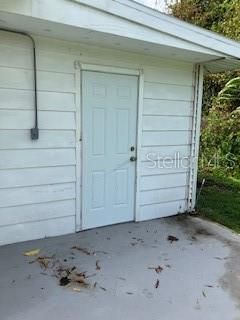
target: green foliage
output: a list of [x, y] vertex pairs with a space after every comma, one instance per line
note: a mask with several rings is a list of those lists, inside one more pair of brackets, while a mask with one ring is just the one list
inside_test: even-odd
[[240, 77], [236, 77], [227, 82], [227, 83], [223, 89], [219, 92], [218, 97], [219, 101], [228, 102], [237, 102], [240, 106]]
[[234, 230], [239, 233], [240, 231], [240, 180], [225, 177], [223, 178], [213, 175], [211, 176], [203, 176], [207, 178], [206, 179], [205, 185], [199, 198], [197, 205], [197, 209], [200, 215], [204, 217], [212, 220], [222, 224]]
[[[209, 110], [218, 96], [219, 92], [224, 88], [225, 84], [233, 78], [240, 76], [240, 72], [238, 71], [231, 71], [233, 72], [229, 72], [214, 74], [205, 74], [204, 83], [203, 105], [203, 109], [204, 115], [208, 113]], [[233, 103], [234, 105], [239, 102], [237, 102], [237, 101]]]
[[206, 172], [214, 172], [221, 174], [236, 176], [240, 177], [240, 113], [238, 107], [235, 111], [227, 110], [227, 105], [218, 104], [216, 101], [215, 104], [210, 110], [207, 116], [204, 117], [202, 127], [200, 151], [200, 169]]
[[179, 18], [183, 20], [213, 31], [221, 33], [236, 40], [240, 39], [240, 21], [239, 16], [240, 8], [240, 4], [239, 0], [181, 0], [176, 3], [169, 6], [170, 11], [174, 16]]
[[[200, 154], [201, 159], [200, 166], [201, 170], [227, 175], [240, 176], [240, 70], [217, 74], [209, 74], [205, 77], [204, 84], [203, 111], [203, 117], [201, 141]], [[212, 31], [221, 33], [226, 36], [236, 40], [240, 40], [240, 0], [179, 0], [174, 4], [169, 6], [171, 12], [174, 16], [183, 20], [208, 29]]]

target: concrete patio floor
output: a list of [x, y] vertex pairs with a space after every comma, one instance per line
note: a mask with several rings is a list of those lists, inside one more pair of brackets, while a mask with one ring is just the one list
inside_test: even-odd
[[[181, 319], [208, 320], [236, 320], [240, 318], [240, 237], [225, 228], [196, 218], [186, 217], [175, 217], [138, 223], [130, 223], [86, 231], [77, 234], [41, 240], [6, 246], [0, 248], [0, 320], [38, 320], [42, 319], [61, 320], [87, 320], [108, 319], [121, 320], [125, 319], [150, 320], [177, 320]], [[84, 272], [91, 277], [86, 279], [90, 284], [90, 288], [81, 288], [74, 286], [59, 286], [59, 280], [54, 275], [54, 268], [60, 264], [68, 268], [76, 267], [78, 271]], [[54, 256], [56, 265], [45, 269], [36, 261], [32, 263], [36, 258], [23, 256], [23, 252], [37, 248], [41, 249], [40, 256]], [[169, 234], [176, 237], [180, 240], [171, 242], [167, 240]], [[70, 248], [74, 246], [86, 249], [85, 252]], [[164, 269], [157, 274], [154, 268], [159, 266]], [[159, 287], [155, 287], [159, 279]]]

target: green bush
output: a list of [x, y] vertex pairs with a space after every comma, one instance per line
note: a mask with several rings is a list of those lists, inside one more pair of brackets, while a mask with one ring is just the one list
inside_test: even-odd
[[228, 175], [236, 177], [240, 177], [240, 109], [238, 108], [232, 111], [227, 104], [221, 103], [215, 99], [213, 105], [208, 114], [203, 117], [200, 151], [200, 170], [219, 174]]

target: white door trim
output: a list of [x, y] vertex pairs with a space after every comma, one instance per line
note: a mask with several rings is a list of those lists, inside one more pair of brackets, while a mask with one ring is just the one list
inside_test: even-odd
[[137, 153], [136, 174], [136, 189], [135, 210], [135, 221], [141, 221], [140, 210], [140, 183], [141, 175], [140, 177], [141, 167], [141, 160], [140, 162], [141, 156], [142, 136], [142, 122], [143, 114], [144, 94], [144, 72], [143, 70], [139, 70], [139, 81], [138, 96], [137, 117]]
[[81, 64], [81, 70], [84, 71], [93, 71], [106, 73], [110, 73], [126, 75], [134, 75], [138, 76], [140, 74], [140, 70], [136, 69], [132, 69], [116, 67], [112, 66], [99, 65], [91, 64]]
[[[140, 189], [140, 157], [142, 134], [142, 124], [143, 102], [144, 80], [144, 73], [142, 69], [131, 69], [123, 68], [112, 66], [98, 65], [92, 64], [83, 64], [78, 60], [74, 63], [76, 71], [76, 85], [80, 85], [76, 89], [77, 114], [76, 119], [77, 122], [76, 127], [76, 150], [81, 156], [76, 156], [76, 170], [77, 180], [76, 185], [79, 185], [80, 188], [76, 187], [76, 201], [76, 231], [84, 230], [83, 229], [82, 221], [84, 204], [83, 190], [82, 186], [86, 184], [86, 178], [84, 172], [85, 162], [86, 160], [84, 154], [84, 146], [82, 142], [82, 114], [83, 110], [82, 101], [82, 71], [94, 71], [98, 72], [119, 74], [126, 75], [135, 75], [139, 77], [138, 89], [137, 120], [137, 130], [136, 134], [137, 140], [137, 161], [136, 165], [135, 186], [135, 204], [134, 221], [140, 221], [140, 205], [139, 201]], [[81, 147], [77, 145], [81, 142]], [[80, 174], [77, 173], [81, 173], [81, 180], [80, 178]]]

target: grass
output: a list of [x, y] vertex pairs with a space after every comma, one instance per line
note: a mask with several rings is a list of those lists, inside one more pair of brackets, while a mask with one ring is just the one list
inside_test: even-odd
[[231, 178], [214, 176], [206, 176], [200, 175], [199, 180], [201, 182], [203, 178], [206, 178], [206, 182], [198, 199], [197, 206], [198, 213], [202, 216], [213, 221], [217, 222], [230, 228], [239, 233], [240, 233], [240, 180], [235, 179]]

